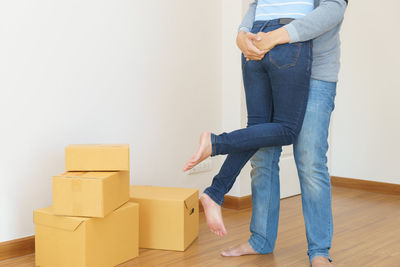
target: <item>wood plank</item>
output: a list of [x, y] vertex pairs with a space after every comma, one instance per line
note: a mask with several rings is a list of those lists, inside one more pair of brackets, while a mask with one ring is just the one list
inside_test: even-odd
[[17, 257], [29, 254], [34, 253], [35, 245], [35, 241], [34, 236], [30, 236], [28, 237], [22, 238], [9, 241], [3, 242], [0, 243], [0, 261], [5, 259]]

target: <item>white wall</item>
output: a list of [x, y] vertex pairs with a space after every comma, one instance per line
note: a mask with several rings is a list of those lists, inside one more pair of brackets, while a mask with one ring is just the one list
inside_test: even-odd
[[132, 183], [166, 186], [183, 186], [204, 189], [211, 181], [213, 174], [207, 173], [187, 176], [181, 172], [183, 165], [195, 150], [201, 130], [221, 131], [221, 52], [221, 3], [212, 0], [196, 1], [175, 0], [165, 1], [117, 1], [95, 0], [77, 1], [26, 0], [22, 1], [0, 1], [0, 89], [1, 139], [0, 166], [1, 170], [0, 189], [0, 242], [34, 234], [31, 211], [52, 204], [51, 176], [64, 171], [64, 147], [71, 143], [130, 143], [131, 149]]
[[[222, 131], [229, 132], [243, 127], [241, 118], [242, 96], [243, 89], [242, 88], [241, 65], [240, 51], [236, 45], [236, 38], [238, 26], [242, 18], [243, 8], [241, 1], [222, 0], [222, 20], [221, 65], [222, 73], [221, 71], [222, 111]], [[242, 196], [243, 194], [241, 188], [241, 178], [245, 170], [243, 170], [228, 194], [234, 196]], [[222, 156], [212, 160], [221, 164], [226, 157]]]
[[332, 175], [346, 177], [400, 184], [400, 176], [398, 170], [400, 145], [399, 141], [400, 133], [400, 112], [399, 108], [400, 90], [399, 68], [400, 57], [398, 29], [400, 25], [400, 18], [397, 13], [400, 8], [400, 1], [392, 0], [385, 1], [384, 6], [381, 1], [365, 0], [363, 1], [350, 1], [346, 15], [341, 36], [342, 42], [342, 64], [337, 91], [336, 106], [333, 117], [332, 130]]

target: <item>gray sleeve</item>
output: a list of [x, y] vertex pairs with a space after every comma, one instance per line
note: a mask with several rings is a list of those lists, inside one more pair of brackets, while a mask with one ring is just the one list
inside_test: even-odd
[[343, 20], [345, 11], [347, 6], [345, 0], [321, 0], [319, 6], [315, 8], [312, 12], [301, 18], [295, 20], [288, 24], [284, 26], [288, 32], [290, 37], [290, 43], [299, 42], [310, 40], [315, 38], [330, 30], [340, 23]]
[[250, 32], [252, 28], [254, 21], [256, 10], [258, 0], [255, 0], [249, 4], [249, 7], [247, 12], [242, 21], [242, 22], [239, 27], [238, 32], [242, 31], [246, 32]]

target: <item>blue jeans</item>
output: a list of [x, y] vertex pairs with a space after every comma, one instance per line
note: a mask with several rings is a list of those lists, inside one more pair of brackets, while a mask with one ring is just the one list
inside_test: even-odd
[[[278, 146], [291, 144], [296, 140], [301, 128], [307, 104], [311, 70], [312, 52], [311, 41], [289, 44], [277, 45], [261, 60], [247, 61], [242, 54], [242, 68], [248, 117], [248, 123], [246, 128], [227, 133], [223, 133], [219, 135], [211, 134], [212, 156], [223, 154], [229, 154], [225, 160], [220, 171], [214, 178], [211, 186], [204, 191], [218, 204], [222, 205], [225, 195], [231, 188], [244, 165], [261, 147]], [[256, 21], [251, 32], [256, 33], [260, 31], [268, 32], [282, 27], [278, 19], [268, 21]]]
[[[297, 140], [293, 145], [296, 164], [300, 181], [303, 213], [305, 222], [309, 261], [316, 256], [323, 256], [332, 261], [329, 255], [333, 232], [333, 224], [331, 204], [331, 190], [330, 177], [327, 166], [328, 134], [331, 113], [334, 108], [334, 100], [336, 93], [336, 83], [315, 80], [311, 80], [308, 103], [303, 125]], [[251, 234], [249, 241], [254, 250], [261, 254], [272, 253], [274, 248], [277, 235], [279, 214], [280, 195], [279, 172], [278, 163], [282, 148], [278, 146], [259, 149], [257, 153], [251, 159], [252, 196], [253, 204], [252, 216], [250, 228]]]

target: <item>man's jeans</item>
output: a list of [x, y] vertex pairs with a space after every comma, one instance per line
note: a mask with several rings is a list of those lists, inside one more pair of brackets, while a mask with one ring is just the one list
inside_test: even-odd
[[[328, 134], [331, 113], [334, 108], [334, 100], [336, 93], [336, 83], [316, 80], [311, 79], [308, 103], [301, 131], [293, 147], [301, 188], [302, 205], [308, 245], [308, 254], [310, 262], [316, 256], [325, 256], [331, 261], [329, 254], [333, 232], [333, 224], [331, 204], [331, 190], [330, 177], [327, 166]], [[251, 160], [252, 196], [253, 206], [250, 230], [252, 234], [248, 242], [254, 250], [261, 254], [273, 252], [277, 236], [280, 200], [279, 168], [278, 164], [281, 152], [281, 147], [260, 148]]]
[[[211, 134], [212, 156], [224, 154], [229, 154], [225, 160], [219, 173], [215, 176], [211, 186], [204, 191], [216, 202], [221, 205], [224, 199], [224, 195], [230, 190], [237, 176], [244, 165], [257, 151], [261, 147], [279, 146], [292, 144], [296, 140], [301, 128], [307, 104], [310, 81], [312, 58], [312, 45], [310, 41], [291, 44], [276, 45], [262, 60], [253, 60], [247, 61], [242, 54], [242, 66], [248, 118], [247, 128], [241, 129], [228, 133], [224, 133], [217, 135]], [[267, 21], [256, 21], [251, 32], [256, 33], [261, 31], [268, 32], [283, 27], [278, 19]]]

